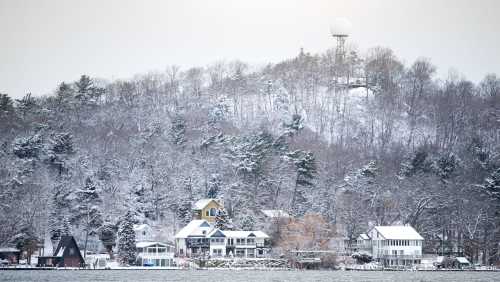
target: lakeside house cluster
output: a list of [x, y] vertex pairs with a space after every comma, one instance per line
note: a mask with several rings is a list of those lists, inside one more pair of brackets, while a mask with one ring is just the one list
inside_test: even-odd
[[[192, 221], [176, 232], [172, 241], [155, 241], [155, 231], [147, 224], [134, 224], [136, 243], [136, 258], [135, 265], [141, 267], [185, 267], [196, 261], [223, 260], [229, 261], [238, 259], [251, 260], [280, 259], [286, 261], [287, 266], [303, 268], [317, 268], [325, 254], [335, 254], [336, 264], [341, 261], [345, 264], [354, 263], [352, 258], [367, 262], [375, 262], [378, 266], [386, 268], [408, 268], [430, 264], [434, 266], [439, 265], [439, 257], [430, 262], [425, 260], [421, 250], [425, 240], [412, 226], [374, 226], [365, 233], [359, 235], [356, 241], [352, 242], [342, 237], [322, 238], [318, 240], [321, 244], [308, 248], [283, 244], [279, 247], [264, 230], [224, 230], [216, 227], [216, 217], [218, 212], [223, 209], [222, 203], [214, 199], [202, 199], [194, 204]], [[49, 250], [41, 250], [36, 258], [36, 266], [41, 267], [89, 267], [93, 268], [108, 267], [110, 260], [105, 254], [88, 255], [86, 261], [82, 255], [74, 236], [63, 236], [52, 254]], [[269, 229], [280, 229], [283, 234], [294, 229], [289, 227], [294, 219], [283, 210], [263, 210], [263, 215], [268, 221]], [[20, 250], [10, 247], [0, 249], [0, 258], [3, 264], [18, 264], [21, 256]], [[281, 240], [298, 241], [305, 240], [298, 233], [291, 236], [282, 236]], [[458, 265], [461, 267], [470, 265], [466, 258], [458, 258]], [[273, 246], [277, 246], [281, 253], [273, 252]], [[282, 229], [279, 225], [288, 227]]]

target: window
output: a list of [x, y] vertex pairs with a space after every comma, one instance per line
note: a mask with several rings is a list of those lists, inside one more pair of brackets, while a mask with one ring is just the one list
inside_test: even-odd
[[247, 249], [247, 257], [255, 257], [255, 249]]
[[69, 251], [69, 255], [74, 255], [75, 253], [75, 249], [74, 248], [70, 248]]
[[142, 234], [143, 235], [145, 236], [146, 235], [146, 231], [143, 231]]
[[216, 209], [215, 208], [211, 208], [210, 211], [210, 216], [216, 216]]
[[247, 241], [248, 244], [254, 244], [255, 243], [255, 239], [253, 238], [248, 238]]
[[206, 215], [208, 218], [209, 214], [209, 210], [206, 210], [205, 216]]
[[239, 257], [244, 257], [245, 255], [245, 250], [243, 249], [236, 249], [236, 256]]
[[263, 249], [259, 249], [258, 252], [259, 255], [263, 255], [264, 253]]
[[215, 256], [222, 256], [222, 249], [213, 249], [213, 253], [211, 253]]

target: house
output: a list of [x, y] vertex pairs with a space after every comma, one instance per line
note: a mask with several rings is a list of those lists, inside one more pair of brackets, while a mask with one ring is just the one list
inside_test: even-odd
[[175, 240], [176, 250], [177, 255], [182, 256], [188, 256], [197, 255], [205, 253], [209, 253], [210, 249], [209, 239], [205, 236], [211, 231], [212, 227], [207, 220], [199, 219], [197, 220], [193, 220], [187, 225], [183, 228], [174, 236]]
[[174, 256], [174, 245], [169, 243], [157, 242], [148, 242], [145, 241], [136, 243], [137, 257], [137, 265], [144, 266], [167, 267], [174, 266], [173, 260]]
[[355, 244], [351, 244], [350, 252], [372, 253], [372, 242], [370, 238], [367, 233], [361, 233], [356, 239], [356, 240]]
[[207, 220], [193, 220], [175, 235], [176, 249], [177, 256], [186, 257], [204, 256], [209, 257], [242, 257], [249, 258], [262, 257], [266, 255], [270, 249], [269, 236], [261, 231], [234, 231], [220, 230], [211, 225]]
[[214, 229], [206, 236], [210, 238], [210, 256], [215, 257], [232, 256], [237, 257], [250, 258], [263, 257], [269, 252], [269, 246], [268, 242], [269, 236], [261, 231], [222, 231], [218, 229]]
[[153, 241], [153, 231], [151, 227], [147, 224], [135, 224], [134, 223], [133, 228], [135, 232], [136, 241], [140, 242], [143, 241]]
[[0, 262], [1, 260], [3, 265], [3, 263], [10, 264], [18, 264], [20, 259], [21, 251], [16, 248], [8, 247], [0, 247]]
[[209, 221], [207, 222], [213, 223], [215, 220], [216, 215], [218, 210], [223, 208], [223, 205], [221, 203], [214, 199], [201, 199], [196, 202], [193, 207], [193, 219], [204, 220]]
[[420, 264], [422, 256], [422, 247], [424, 238], [411, 226], [375, 226], [366, 234], [370, 239], [373, 259], [380, 262], [386, 267], [401, 266], [409, 266], [417, 264]]
[[52, 256], [42, 256], [38, 257], [38, 267], [85, 267], [85, 262], [83, 258], [76, 242], [73, 236], [62, 236], [56, 249]]

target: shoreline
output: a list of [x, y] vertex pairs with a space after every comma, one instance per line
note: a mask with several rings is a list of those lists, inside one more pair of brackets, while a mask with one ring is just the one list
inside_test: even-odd
[[342, 269], [332, 270], [322, 269], [315, 270], [297, 269], [275, 268], [126, 268], [100, 269], [76, 268], [58, 268], [36, 267], [0, 267], [0, 271], [30, 271], [34, 270], [41, 271], [109, 271], [135, 271], [139, 270], [158, 271], [173, 271], [177, 270], [186, 271], [194, 270], [199, 271], [267, 271], [281, 271], [314, 272], [318, 271], [345, 272], [500, 272], [500, 269], [487, 269], [483, 270], [481, 269], [475, 270], [471, 269], [467, 270], [458, 269], [420, 270], [408, 270], [386, 269], [371, 270], [369, 269]]

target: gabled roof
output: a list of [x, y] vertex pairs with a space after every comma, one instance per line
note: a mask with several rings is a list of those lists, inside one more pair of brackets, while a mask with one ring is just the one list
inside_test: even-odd
[[207, 205], [213, 201], [217, 203], [217, 205], [221, 205], [214, 199], [209, 198], [207, 199], [201, 199], [196, 202], [193, 206], [193, 210], [201, 210], [207, 206]]
[[163, 247], [172, 246], [174, 245], [170, 243], [168, 243], [152, 241], [151, 242], [147, 241], [148, 242], [137, 242], [136, 245], [137, 248], [143, 248], [152, 246], [157, 245], [159, 245]]
[[175, 238], [186, 238], [193, 235], [198, 236], [204, 236], [203, 232], [202, 234], [202, 229], [206, 230], [211, 227], [210, 226], [206, 220], [192, 220], [192, 221], [178, 232], [174, 237]]
[[218, 229], [214, 229], [206, 236], [209, 237], [226, 237], [224, 233], [220, 230]]
[[84, 261], [80, 251], [76, 242], [73, 236], [72, 236], [64, 235], [66, 236], [62, 236], [56, 249], [54, 253], [54, 256], [59, 256], [57, 257], [63, 256], [64, 252], [65, 249], [72, 246], [77, 249], [75, 251], [79, 256], [81, 261]]
[[424, 240], [424, 239], [413, 227], [409, 226], [375, 226], [374, 229], [378, 231], [380, 235], [386, 239], [387, 240]]
[[286, 211], [282, 210], [262, 210], [262, 213], [268, 217], [273, 218], [281, 218], [279, 217], [285, 218], [289, 218], [290, 216]]
[[363, 233], [359, 235], [358, 238], [362, 240], [368, 240], [371, 238], [365, 233]]
[[269, 236], [265, 233], [261, 231], [229, 231], [223, 230], [225, 231], [221, 231], [228, 237], [235, 238], [245, 238], [250, 237], [265, 238], [269, 238]]

